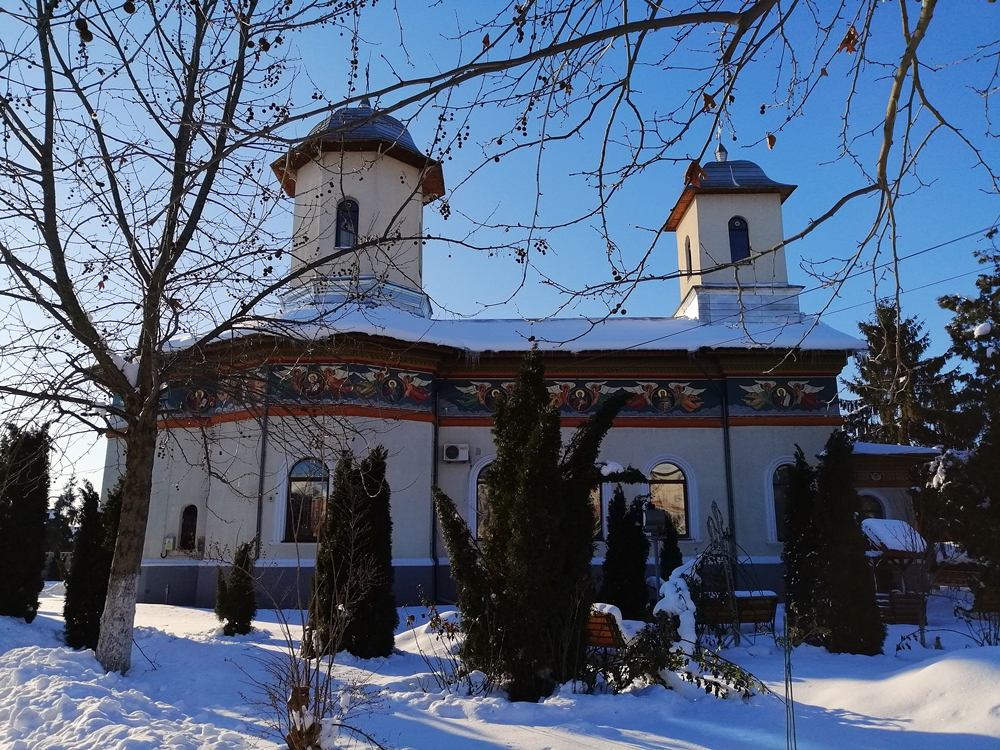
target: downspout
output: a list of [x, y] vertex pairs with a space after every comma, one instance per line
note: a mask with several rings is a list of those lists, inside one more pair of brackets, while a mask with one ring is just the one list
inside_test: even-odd
[[[430, 555], [432, 563], [431, 600], [435, 605], [438, 601], [438, 587], [439, 561], [436, 542], [438, 533], [436, 511], [432, 496], [432, 501], [430, 507], [431, 523]], [[433, 434], [431, 443], [432, 447], [431, 465], [432, 469], [432, 487], [438, 487], [438, 457], [439, 423], [439, 400], [440, 392], [438, 379], [435, 375], [434, 392], [434, 419], [432, 423]]]
[[[732, 548], [731, 553], [731, 559], [735, 562], [738, 546], [736, 540], [736, 525], [732, 460], [731, 429], [729, 418], [729, 409], [728, 390], [725, 376], [721, 388], [713, 377], [705, 369], [695, 353], [694, 360], [721, 399], [722, 409], [722, 422], [727, 511]], [[735, 581], [735, 568], [732, 572]]]
[[255, 561], [260, 559], [262, 544], [261, 536], [262, 530], [263, 497], [264, 491], [269, 419], [269, 404], [267, 398], [267, 391], [265, 387], [261, 432], [261, 444], [259, 464], [258, 494], [257, 503], [256, 528]]

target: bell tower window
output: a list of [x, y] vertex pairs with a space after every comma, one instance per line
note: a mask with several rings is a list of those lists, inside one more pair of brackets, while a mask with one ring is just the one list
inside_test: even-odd
[[691, 241], [689, 236], [685, 236], [685, 267], [684, 271], [690, 276], [693, 272], [693, 265], [692, 258]]
[[729, 235], [731, 255], [731, 262], [737, 262], [749, 258], [751, 249], [749, 239], [748, 224], [745, 218], [736, 215], [729, 220]]
[[341, 248], [350, 248], [356, 246], [357, 236], [357, 229], [359, 221], [359, 205], [355, 200], [345, 199], [338, 204], [337, 211], [336, 234], [336, 247]]

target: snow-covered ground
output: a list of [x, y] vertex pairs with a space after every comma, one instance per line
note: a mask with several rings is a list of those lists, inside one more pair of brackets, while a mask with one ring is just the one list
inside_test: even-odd
[[[270, 721], [255, 683], [268, 680], [264, 660], [281, 653], [286, 644], [277, 613], [262, 613], [254, 634], [226, 639], [210, 611], [158, 605], [139, 605], [132, 671], [125, 677], [103, 674], [90, 652], [73, 652], [60, 645], [62, 598], [57, 587], [44, 592], [40, 614], [33, 624], [0, 617], [0, 749], [15, 750], [90, 748], [103, 750], [272, 748], [285, 746], [268, 727]], [[616, 696], [575, 694], [566, 687], [540, 704], [511, 704], [501, 696], [467, 697], [440, 692], [418, 650], [431, 644], [422, 626], [408, 632], [403, 624], [395, 656], [366, 663], [345, 655], [337, 673], [347, 679], [371, 675], [371, 686], [382, 691], [381, 704], [356, 722], [388, 746], [423, 750], [509, 748], [532, 750], [586, 750], [592, 748], [647, 748], [659, 750], [785, 748], [785, 707], [776, 695], [760, 695], [747, 702], [711, 698], [692, 690], [683, 694], [654, 686]], [[805, 646], [792, 653], [798, 748], [991, 749], [1000, 747], [1000, 647], [974, 648], [952, 616], [952, 602], [940, 595], [931, 599], [929, 644], [939, 636], [944, 650], [914, 648], [896, 653], [896, 643], [913, 628], [891, 626], [884, 657], [836, 656]], [[755, 643], [726, 651], [727, 656], [753, 672], [778, 694], [783, 696], [782, 655], [768, 636], [758, 636]]]

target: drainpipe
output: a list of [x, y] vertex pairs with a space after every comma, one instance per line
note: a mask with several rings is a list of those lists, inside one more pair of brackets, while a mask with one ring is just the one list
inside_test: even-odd
[[255, 561], [260, 559], [262, 544], [261, 536], [262, 532], [262, 523], [263, 501], [267, 452], [269, 418], [267, 394], [265, 385], [264, 403], [262, 416], [261, 437], [261, 447], [260, 452], [257, 507], [255, 545]]
[[[434, 419], [432, 423], [433, 434], [431, 443], [432, 447], [431, 465], [432, 469], [432, 487], [436, 487], [438, 483], [438, 463], [437, 459], [439, 444], [439, 400], [440, 392], [437, 374], [435, 374], [434, 391]], [[432, 499], [430, 510], [431, 516], [431, 529], [430, 554], [432, 565], [431, 600], [435, 605], [438, 601], [438, 586], [439, 564], [436, 541], [437, 537], [437, 523], [435, 507]]]
[[733, 568], [732, 573], [734, 582], [736, 578], [735, 561], [738, 547], [736, 539], [736, 524], [732, 460], [731, 429], [729, 418], [729, 404], [727, 383], [725, 377], [722, 378], [722, 388], [717, 382], [705, 369], [695, 353], [694, 360], [721, 399], [725, 479], [726, 485], [726, 499], [732, 549], [730, 550]]

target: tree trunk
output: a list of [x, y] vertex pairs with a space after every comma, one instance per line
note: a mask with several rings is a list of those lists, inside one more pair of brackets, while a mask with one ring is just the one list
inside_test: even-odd
[[157, 431], [155, 408], [131, 425], [128, 430], [121, 516], [110, 575], [106, 603], [101, 619], [100, 634], [96, 656], [105, 671], [125, 674], [131, 666], [132, 633], [136, 606], [138, 580], [142, 558], [149, 508]]

